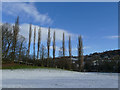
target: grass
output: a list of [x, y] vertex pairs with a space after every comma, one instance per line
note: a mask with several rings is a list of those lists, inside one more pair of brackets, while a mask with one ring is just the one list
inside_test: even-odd
[[[2, 69], [59, 69], [57, 68], [45, 67], [35, 66], [27, 65], [14, 63], [9, 63], [11, 64], [2, 64]], [[0, 69], [1, 69], [1, 68], [0, 67]]]
[[15, 65], [13, 66], [8, 66], [4, 67], [3, 65], [2, 69], [26, 69], [24, 68], [28, 69], [27, 68], [33, 69], [32, 68], [34, 69], [37, 68], [41, 68], [37, 66], [33, 66], [21, 65]]

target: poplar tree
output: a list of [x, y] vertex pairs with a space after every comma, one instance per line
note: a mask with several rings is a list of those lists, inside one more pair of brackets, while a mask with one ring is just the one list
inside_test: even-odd
[[16, 22], [15, 21], [15, 26], [13, 28], [13, 48], [12, 53], [13, 51], [12, 55], [14, 61], [16, 57], [15, 52], [16, 54], [16, 47], [18, 38], [19, 28], [19, 17], [18, 15]]
[[55, 65], [55, 48], [56, 50], [55, 41], [55, 32], [54, 30], [53, 39], [53, 61], [54, 59], [53, 63], [54, 61], [54, 67]]
[[71, 70], [72, 61], [71, 56], [72, 58], [71, 51], [71, 36], [69, 36], [69, 59], [70, 57], [69, 62], [69, 67]]
[[39, 57], [40, 46], [41, 40], [41, 28], [39, 28], [38, 35], [38, 47], [37, 56], [37, 60]]
[[65, 36], [63, 31], [63, 36], [62, 47], [62, 51], [63, 61], [62, 68], [64, 69], [66, 67], [66, 63], [65, 54]]
[[33, 51], [34, 52], [33, 54], [33, 58], [35, 61], [35, 46], [36, 34], [36, 26], [34, 29], [34, 40]]
[[32, 25], [30, 23], [29, 32], [29, 41], [28, 45], [27, 56], [29, 56], [30, 50], [31, 41], [32, 33]]
[[78, 72], [83, 71], [83, 51], [82, 38], [80, 35], [78, 38], [78, 62], [79, 66], [78, 71], [80, 71]]
[[62, 44], [63, 54], [63, 58], [65, 55], [65, 36], [63, 31], [63, 40]]
[[69, 36], [69, 56], [71, 59], [71, 36]]
[[47, 61], [47, 67], [49, 63], [48, 63], [50, 51], [50, 44], [51, 40], [50, 35], [50, 28], [49, 26], [48, 33], [47, 43], [47, 47], [48, 53], [47, 51], [48, 56]]

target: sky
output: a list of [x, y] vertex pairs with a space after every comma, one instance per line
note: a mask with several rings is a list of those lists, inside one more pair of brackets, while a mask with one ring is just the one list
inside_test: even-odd
[[[83, 43], [83, 47], [84, 55], [85, 55], [96, 52], [102, 52], [107, 50], [111, 50], [118, 49], [118, 3], [116, 2], [76, 2], [72, 3], [68, 2], [41, 2], [3, 2], [2, 5], [2, 23], [6, 23], [7, 22], [13, 24], [18, 15], [20, 18], [20, 34], [26, 37], [26, 41], [28, 41], [28, 36], [29, 24], [32, 23], [32, 28], [37, 27], [37, 31], [38, 30], [40, 25], [42, 32], [42, 45], [43, 43], [46, 47], [47, 31], [49, 26], [51, 29], [51, 39], [53, 35], [54, 30], [56, 33], [56, 38], [57, 56], [59, 48], [62, 46], [62, 35], [64, 31], [65, 33], [65, 39], [66, 55], [68, 55], [68, 36], [70, 35], [72, 39], [72, 55], [77, 55], [78, 36], [81, 35], [82, 37]], [[51, 56], [52, 54], [52, 41], [51, 43]], [[31, 45], [32, 49], [33, 45]], [[37, 50], [37, 45], [36, 48]]]

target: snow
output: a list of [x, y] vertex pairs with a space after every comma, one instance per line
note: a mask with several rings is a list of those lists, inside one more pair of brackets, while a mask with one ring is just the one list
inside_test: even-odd
[[5, 88], [118, 88], [118, 74], [116, 73], [97, 73], [77, 72], [64, 70], [48, 69], [18, 69], [14, 70], [3, 70], [2, 73], [2, 87]]

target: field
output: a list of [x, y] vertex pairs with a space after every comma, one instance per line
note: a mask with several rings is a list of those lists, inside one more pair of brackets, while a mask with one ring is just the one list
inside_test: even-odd
[[77, 72], [64, 70], [58, 69], [48, 69], [41, 68], [37, 69], [11, 69], [13, 70], [7, 69], [3, 69], [2, 74], [2, 82], [3, 88], [118, 88], [118, 74], [116, 73], [97, 73]]

